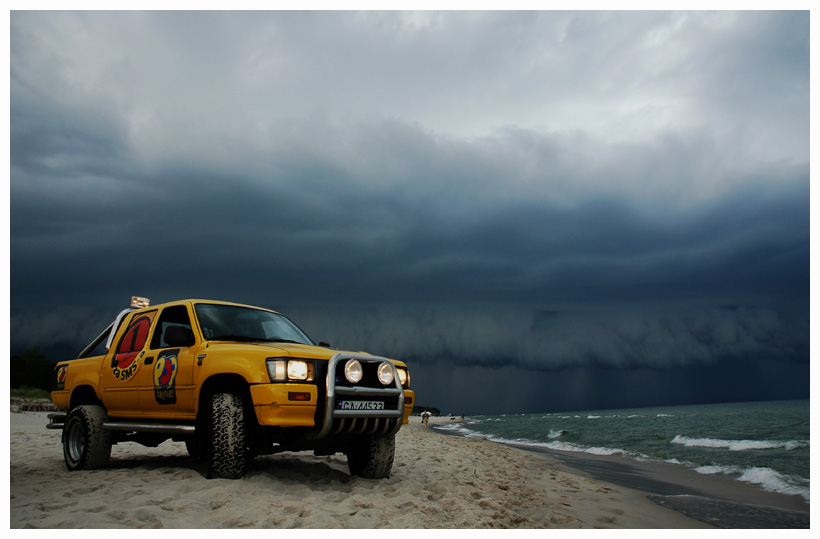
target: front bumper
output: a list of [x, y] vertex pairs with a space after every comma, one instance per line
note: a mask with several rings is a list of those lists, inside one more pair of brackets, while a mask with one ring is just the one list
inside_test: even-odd
[[[356, 359], [363, 363], [377, 364], [389, 360], [379, 357], [359, 354], [339, 353], [329, 359], [323, 394], [319, 395], [320, 387], [312, 384], [294, 383], [283, 383], [261, 384], [251, 386], [251, 394], [258, 423], [264, 426], [297, 427], [314, 427], [318, 429], [309, 437], [318, 440], [333, 434], [351, 433], [356, 434], [394, 434], [402, 425], [407, 423], [411, 412], [414, 393], [401, 387], [396, 373], [392, 387], [348, 387], [336, 385], [336, 368], [340, 363], [349, 359]], [[342, 410], [337, 406], [340, 399], [382, 400], [394, 403], [382, 410]]]
[[307, 384], [281, 383], [283, 384], [261, 384], [251, 386], [251, 396], [258, 423], [263, 426], [302, 427], [313, 427], [315, 423], [315, 414], [317, 403], [318, 389], [315, 385]]

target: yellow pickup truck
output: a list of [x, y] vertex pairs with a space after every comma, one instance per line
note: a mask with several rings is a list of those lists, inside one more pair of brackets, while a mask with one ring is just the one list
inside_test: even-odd
[[285, 451], [313, 451], [318, 455], [346, 454], [351, 474], [369, 478], [387, 478], [392, 468], [397, 430], [408, 421], [414, 398], [407, 366], [403, 362], [362, 353], [332, 350], [326, 343], [317, 344], [288, 318], [272, 310], [221, 301], [185, 300], [151, 306], [145, 298], [133, 297], [131, 307], [124, 310], [76, 359], [56, 364], [51, 398], [61, 412], [49, 414], [49, 428], [62, 430], [63, 453], [68, 470], [92, 469], [107, 466], [113, 444], [129, 440], [152, 448], [169, 439], [185, 443], [191, 456], [204, 464], [207, 478], [239, 478], [244, 476], [248, 457]]

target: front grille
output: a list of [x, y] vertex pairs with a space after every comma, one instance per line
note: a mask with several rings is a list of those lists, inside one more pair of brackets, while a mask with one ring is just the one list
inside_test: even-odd
[[398, 419], [388, 418], [338, 418], [333, 420], [333, 422], [328, 435], [347, 434], [376, 435], [385, 434], [395, 429]]
[[[357, 434], [386, 434], [400, 429], [404, 408], [404, 393], [396, 377], [390, 386], [383, 386], [377, 379], [377, 367], [388, 359], [357, 354], [344, 354], [340, 353], [332, 357], [328, 362], [325, 380], [325, 408], [320, 423], [321, 429], [314, 437], [320, 439], [332, 434], [352, 433]], [[359, 383], [351, 384], [344, 376], [344, 364], [350, 359], [357, 359], [363, 366], [363, 378]], [[355, 407], [357, 409], [342, 409], [342, 402], [366, 402], [373, 406]], [[378, 403], [378, 410], [373, 403]]]
[[335, 370], [335, 383], [337, 388], [342, 387], [362, 387], [382, 389], [388, 386], [382, 385], [378, 378], [377, 370], [382, 361], [363, 361], [359, 360], [363, 368], [363, 375], [361, 380], [355, 384], [348, 381], [344, 374], [344, 368], [347, 360], [343, 360], [338, 363]]

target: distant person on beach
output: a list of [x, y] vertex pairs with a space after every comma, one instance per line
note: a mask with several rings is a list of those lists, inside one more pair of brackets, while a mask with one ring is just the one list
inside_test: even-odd
[[425, 428], [429, 427], [428, 426], [428, 420], [431, 414], [427, 411], [424, 411], [421, 415], [422, 419], [422, 423], [423, 423]]

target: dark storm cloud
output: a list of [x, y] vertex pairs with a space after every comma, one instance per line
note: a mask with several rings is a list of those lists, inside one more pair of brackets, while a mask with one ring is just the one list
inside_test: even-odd
[[146, 294], [156, 302], [194, 296], [241, 301], [286, 310], [318, 340], [416, 361], [423, 380], [438, 363], [462, 370], [549, 373], [578, 369], [714, 369], [745, 358], [787, 364], [807, 363], [809, 290], [808, 15], [800, 12], [470, 13], [98, 13], [14, 12], [11, 19], [11, 350], [60, 342], [80, 349], [131, 294]]
[[[488, 145], [436, 144], [409, 127], [402, 138], [391, 125], [392, 137], [411, 141], [396, 158], [408, 161], [392, 174], [388, 169], [356, 176], [343, 166], [310, 156], [296, 163], [293, 157], [274, 183], [254, 176], [191, 166], [148, 171], [130, 170], [131, 177], [75, 177], [43, 187], [33, 173], [12, 205], [12, 245], [21, 262], [29, 258], [46, 273], [49, 258], [85, 261], [84, 271], [110, 272], [111, 266], [127, 265], [132, 252], [147, 252], [159, 262], [144, 272], [163, 272], [165, 267], [203, 264], [222, 275], [242, 267], [244, 272], [298, 273], [309, 279], [314, 271], [317, 287], [328, 274], [378, 287], [380, 277], [402, 284], [392, 294], [440, 295], [445, 299], [475, 292], [495, 300], [537, 293], [560, 295], [565, 288], [583, 284], [601, 301], [616, 299], [650, 299], [660, 293], [675, 297], [674, 284], [691, 294], [708, 295], [734, 287], [750, 287], [772, 278], [806, 284], [805, 256], [808, 245], [807, 185], [799, 185], [800, 171], [785, 170], [783, 181], [790, 187], [737, 196], [690, 209], [669, 208], [661, 219], [658, 207], [644, 209], [632, 203], [598, 197], [570, 206], [539, 197], [529, 200], [510, 192], [514, 188], [495, 181], [497, 171], [474, 165]], [[363, 154], [383, 133], [375, 129], [344, 139], [351, 155]], [[524, 175], [523, 166], [507, 162], [503, 174], [513, 184]], [[461, 177], [466, 200], [448, 192]], [[425, 188], [399, 177], [411, 169]], [[412, 156], [414, 147], [429, 147], [424, 159]], [[441, 188], [428, 178], [455, 178]], [[381, 179], [392, 188], [362, 188]], [[383, 152], [376, 160], [390, 160]], [[406, 181], [405, 189], [394, 188]]]
[[650, 406], [748, 401], [752, 395], [757, 400], [784, 400], [808, 397], [808, 391], [793, 382], [809, 375], [808, 365], [748, 358], [680, 369], [589, 367], [573, 367], [555, 371], [535, 371], [508, 365], [500, 367], [419, 366], [413, 372], [413, 384], [417, 386], [417, 401], [422, 406], [437, 406], [443, 413], [462, 414], [537, 413], [547, 411], [597, 410], [611, 408], [633, 408]]
[[724, 306], [711, 309], [679, 309], [665, 313], [650, 309], [612, 310], [548, 312], [523, 307], [483, 306], [473, 308], [432, 306], [391, 308], [349, 308], [334, 312], [295, 308], [292, 314], [305, 321], [324, 338], [344, 347], [360, 347], [384, 354], [399, 354], [418, 363], [437, 363], [444, 359], [449, 365], [499, 367], [510, 365], [533, 370], [551, 371], [587, 365], [614, 368], [670, 368], [714, 364], [722, 360], [752, 357], [770, 360], [806, 362], [808, 355], [808, 320], [772, 309], [750, 306]]

